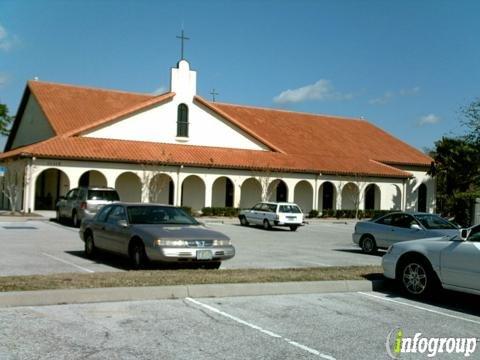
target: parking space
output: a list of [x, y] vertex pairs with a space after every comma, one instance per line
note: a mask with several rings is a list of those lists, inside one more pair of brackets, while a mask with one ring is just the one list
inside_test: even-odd
[[[223, 269], [247, 268], [281, 268], [350, 265], [379, 265], [381, 260], [380, 256], [363, 255], [351, 242], [352, 225], [341, 223], [325, 223], [303, 226], [295, 232], [280, 228], [268, 231], [252, 227], [242, 227], [237, 224], [226, 224], [212, 223], [207, 225], [230, 236], [236, 249], [236, 257], [221, 264]], [[0, 222], [0, 242], [3, 254], [0, 264], [0, 276], [76, 272], [122, 271], [129, 268], [127, 259], [115, 256], [103, 254], [93, 261], [83, 257], [83, 243], [79, 237], [77, 229], [49, 221], [29, 221], [27, 222]]]
[[[200, 299], [192, 299], [71, 305], [0, 309], [0, 359], [29, 358], [55, 359], [59, 358], [126, 359], [246, 359], [387, 359], [387, 336], [397, 329], [401, 329], [405, 337], [411, 337], [420, 332], [422, 338], [477, 338], [480, 332], [480, 320], [476, 297], [464, 296], [446, 299], [439, 305], [417, 302], [401, 298], [394, 293], [347, 293]], [[401, 359], [428, 358], [426, 354], [402, 354]], [[446, 359], [465, 358], [462, 354], [442, 354], [439, 358]], [[480, 350], [476, 350], [469, 358], [477, 358]]]

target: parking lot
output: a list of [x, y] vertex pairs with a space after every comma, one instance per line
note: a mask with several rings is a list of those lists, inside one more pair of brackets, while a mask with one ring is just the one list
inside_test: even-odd
[[[478, 337], [480, 333], [480, 320], [476, 297], [446, 293], [436, 305], [406, 300], [390, 292], [349, 293], [197, 299], [127, 302], [12, 308], [0, 309], [0, 359], [7, 359], [211, 359], [388, 359], [386, 344], [388, 334], [400, 327], [406, 336], [412, 337], [418, 332], [423, 337]], [[427, 354], [417, 354], [401, 354], [401, 359], [428, 359]], [[465, 358], [460, 354], [444, 354], [439, 354], [439, 359], [454, 359]], [[470, 358], [478, 358], [479, 349]]]
[[[294, 232], [282, 228], [269, 231], [253, 227], [242, 227], [235, 223], [231, 224], [211, 223], [207, 225], [230, 236], [236, 249], [236, 257], [221, 264], [223, 269], [246, 268], [281, 268], [350, 265], [380, 265], [381, 256], [364, 255], [350, 240], [354, 225], [328, 221], [304, 226]], [[0, 222], [0, 240], [3, 254], [0, 266], [0, 276], [76, 272], [86, 272], [123, 271], [129, 268], [128, 260], [119, 257], [102, 254], [93, 261], [83, 257], [83, 243], [78, 236], [78, 229], [51, 221], [29, 221], [27, 222]]]

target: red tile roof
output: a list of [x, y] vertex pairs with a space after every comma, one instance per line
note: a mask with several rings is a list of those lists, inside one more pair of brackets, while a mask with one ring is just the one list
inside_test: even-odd
[[408, 177], [409, 173], [397, 169], [387, 164], [427, 166], [432, 162], [431, 158], [366, 121], [261, 108], [209, 102], [199, 97], [194, 98], [199, 105], [214, 111], [231, 123], [270, 148], [273, 151], [259, 151], [198, 146], [89, 138], [78, 136], [81, 132], [105, 125], [173, 98], [174, 93], [168, 93], [157, 96], [31, 81], [27, 87], [38, 101], [57, 136], [39, 143], [12, 150], [0, 155], [0, 159], [15, 156], [27, 156], [104, 161], [148, 163], [167, 163], [209, 167], [246, 169], [254, 167], [260, 169], [268, 168], [283, 171], [334, 174], [356, 174], [386, 177]]

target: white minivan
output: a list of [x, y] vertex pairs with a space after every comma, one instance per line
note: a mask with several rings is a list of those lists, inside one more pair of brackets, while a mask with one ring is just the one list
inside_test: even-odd
[[246, 226], [250, 224], [255, 225], [261, 225], [266, 229], [270, 229], [274, 226], [280, 226], [289, 227], [291, 231], [296, 231], [299, 226], [303, 225], [304, 220], [304, 216], [299, 206], [293, 203], [279, 202], [262, 202], [257, 204], [250, 209], [246, 210], [242, 210], [239, 214], [239, 219], [242, 226]]

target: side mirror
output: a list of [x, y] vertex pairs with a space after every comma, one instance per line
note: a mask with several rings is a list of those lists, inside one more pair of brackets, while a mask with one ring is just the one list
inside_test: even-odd
[[411, 224], [410, 229], [416, 230], [419, 231], [417, 230], [422, 230], [422, 229], [419, 225], [414, 223], [415, 224]]
[[468, 237], [468, 229], [461, 229], [460, 234], [460, 236], [462, 240], [466, 240]]
[[118, 226], [119, 226], [123, 228], [127, 228], [128, 226], [128, 224], [126, 220], [120, 220], [117, 222]]

